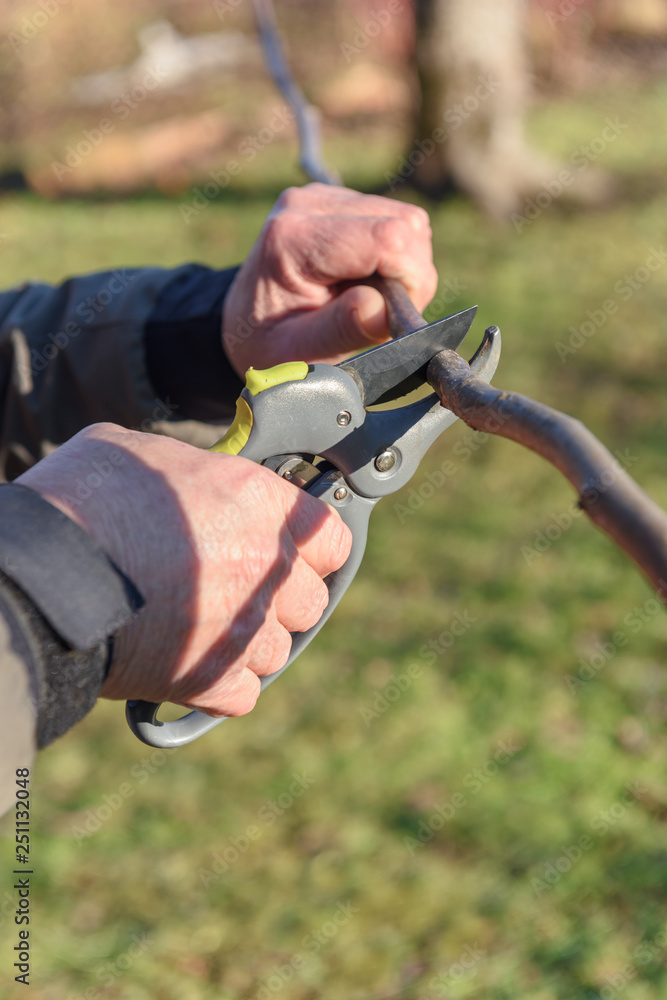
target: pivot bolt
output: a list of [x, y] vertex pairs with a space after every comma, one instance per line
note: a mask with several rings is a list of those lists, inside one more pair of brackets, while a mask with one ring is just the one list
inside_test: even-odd
[[343, 410], [337, 414], [337, 424], [340, 426], [346, 426], [350, 423], [351, 417], [350, 411]]
[[380, 472], [386, 472], [391, 470], [395, 465], [397, 458], [396, 452], [390, 448], [386, 448], [378, 454], [375, 460], [375, 467]]
[[340, 487], [335, 490], [334, 494], [334, 498], [339, 501], [344, 500], [348, 495], [348, 489], [344, 487]]

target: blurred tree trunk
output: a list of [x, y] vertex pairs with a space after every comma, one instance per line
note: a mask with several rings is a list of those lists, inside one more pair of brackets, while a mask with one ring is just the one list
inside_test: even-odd
[[[411, 178], [416, 187], [435, 197], [452, 187], [468, 193], [490, 216], [505, 220], [557, 170], [559, 165], [529, 146], [524, 136], [523, 116], [531, 88], [524, 34], [526, 12], [525, 0], [416, 0], [417, 30], [417, 67], [422, 99], [414, 125], [416, 140], [412, 152], [415, 168]], [[435, 148], [429, 155], [428, 139]], [[420, 148], [422, 158], [414, 151]]]

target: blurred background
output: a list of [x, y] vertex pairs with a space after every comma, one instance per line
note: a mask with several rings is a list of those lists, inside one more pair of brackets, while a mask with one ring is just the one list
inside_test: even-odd
[[[576, 513], [571, 489], [550, 466], [508, 442], [455, 425], [433, 448], [409, 488], [376, 508], [363, 569], [328, 627], [253, 713], [174, 753], [152, 752], [129, 734], [120, 704], [100, 703], [86, 720], [37, 759], [33, 787], [33, 987], [34, 1000], [240, 1000], [244, 998], [579, 1000], [667, 997], [666, 619], [652, 592], [621, 553]], [[350, 186], [422, 203], [431, 213], [441, 284], [427, 318], [479, 303], [467, 356], [491, 322], [501, 326], [505, 343], [496, 384], [523, 392], [583, 419], [657, 501], [667, 508], [665, 310], [667, 299], [667, 2], [660, 0], [434, 0], [414, 6], [406, 0], [277, 0], [277, 14], [295, 75], [321, 112], [326, 157]], [[178, 264], [191, 259], [219, 267], [242, 261], [280, 190], [300, 182], [294, 124], [265, 70], [248, 0], [33, 0], [1, 1], [4, 43], [0, 65], [0, 248], [4, 285], [117, 266]], [[5, 817], [0, 900], [1, 966], [9, 997], [23, 995], [13, 983], [12, 827]]]

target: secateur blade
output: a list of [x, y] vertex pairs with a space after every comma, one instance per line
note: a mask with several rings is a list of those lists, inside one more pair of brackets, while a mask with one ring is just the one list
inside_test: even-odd
[[363, 387], [365, 406], [396, 400], [422, 386], [426, 380], [426, 370], [431, 359], [443, 349], [457, 350], [471, 327], [478, 308], [474, 306], [434, 322], [415, 331], [408, 333], [346, 361], [337, 366], [353, 375]]

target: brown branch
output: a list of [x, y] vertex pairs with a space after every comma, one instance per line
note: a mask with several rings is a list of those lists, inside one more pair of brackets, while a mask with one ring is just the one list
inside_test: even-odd
[[508, 392], [493, 387], [473, 373], [469, 365], [455, 352], [446, 349], [430, 362], [427, 378], [440, 397], [441, 403], [474, 429], [508, 438], [538, 453], [557, 468], [572, 483], [579, 495], [579, 505], [595, 524], [609, 535], [634, 561], [653, 586], [661, 599], [667, 604], [667, 515], [629, 476], [614, 457], [580, 421], [520, 394]]
[[[573, 484], [579, 495], [579, 504], [595, 524], [603, 530], [631, 557], [667, 604], [667, 515], [637, 485], [596, 437], [577, 420], [519, 394], [502, 392], [473, 374], [468, 364], [454, 351], [444, 351], [433, 359], [429, 367], [428, 380], [440, 395], [442, 404], [475, 429], [506, 437], [531, 449], [551, 462]], [[293, 77], [283, 49], [272, 0], [253, 0], [256, 22], [271, 75], [296, 115], [300, 146], [300, 166], [310, 179], [330, 184], [340, 182], [323, 162], [317, 110], [308, 103]], [[387, 298], [393, 337], [421, 325], [421, 317], [416, 313], [406, 293], [398, 283], [380, 280], [376, 284]]]

